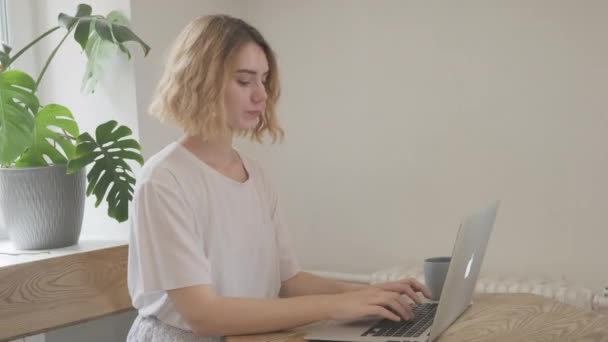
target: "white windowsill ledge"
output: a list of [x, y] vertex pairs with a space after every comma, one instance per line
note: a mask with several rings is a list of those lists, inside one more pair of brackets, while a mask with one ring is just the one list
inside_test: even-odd
[[5, 267], [52, 258], [81, 253], [102, 249], [124, 245], [128, 244], [127, 240], [121, 239], [110, 239], [100, 236], [91, 235], [89, 236], [81, 236], [79, 243], [75, 245], [57, 249], [39, 250], [30, 250], [26, 251], [16, 249], [8, 239], [0, 239], [0, 267]]

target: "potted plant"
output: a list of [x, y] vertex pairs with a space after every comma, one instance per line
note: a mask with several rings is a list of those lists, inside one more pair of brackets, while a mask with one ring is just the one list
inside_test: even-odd
[[[71, 34], [83, 50], [87, 58], [87, 67], [81, 88], [87, 93], [92, 93], [103, 67], [100, 61], [109, 55], [123, 53], [131, 57], [125, 43], [134, 42], [140, 45], [146, 56], [150, 49], [129, 27], [127, 19], [117, 11], [112, 11], [106, 16], [92, 14], [92, 8], [85, 4], [79, 4], [75, 16], [60, 13], [58, 17], [59, 25], [48, 30], [11, 56], [11, 48], [3, 44], [0, 54], [0, 222], [8, 231], [9, 238], [18, 249], [41, 249], [62, 247], [78, 243], [83, 217], [85, 195], [96, 195], [96, 208], [105, 200], [108, 205], [108, 215], [120, 222], [128, 220], [128, 205], [132, 198], [135, 178], [129, 163], [143, 164], [139, 143], [132, 136], [132, 130], [112, 120], [99, 125], [93, 134], [81, 133], [69, 109], [59, 104], [40, 104], [37, 94], [38, 87], [59, 48]], [[65, 34], [55, 49], [51, 51], [36, 81], [26, 72], [9, 68], [19, 57], [34, 45], [52, 33], [63, 30]], [[88, 174], [85, 169], [90, 166]]]

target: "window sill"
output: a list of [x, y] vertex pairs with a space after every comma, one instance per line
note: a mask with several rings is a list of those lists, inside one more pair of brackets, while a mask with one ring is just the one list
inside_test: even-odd
[[108, 240], [95, 236], [83, 236], [76, 245], [56, 249], [40, 250], [17, 250], [8, 239], [0, 239], [0, 268], [10, 266], [53, 258], [69, 256], [75, 254], [88, 252], [118, 246], [127, 245], [127, 241], [117, 240]]

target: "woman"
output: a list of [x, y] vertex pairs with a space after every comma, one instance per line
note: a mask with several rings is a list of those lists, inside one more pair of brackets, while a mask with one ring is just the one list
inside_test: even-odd
[[188, 25], [176, 39], [151, 107], [151, 112], [178, 125], [184, 132], [183, 138], [171, 144], [149, 159], [141, 171], [134, 197], [129, 249], [128, 282], [133, 305], [140, 312], [130, 331], [128, 341], [216, 341], [227, 335], [258, 333], [291, 328], [326, 319], [342, 320], [363, 318], [375, 315], [395, 320], [412, 318], [411, 303], [420, 301], [416, 291], [430, 297], [428, 289], [412, 279], [364, 287], [340, 283], [300, 271], [287, 229], [281, 217], [280, 203], [270, 180], [255, 161], [235, 150], [232, 145], [234, 135], [246, 135], [259, 142], [266, 133], [275, 141], [284, 135], [276, 119], [275, 106], [279, 97], [279, 78], [275, 55], [260, 33], [242, 20], [224, 15], [199, 17]]

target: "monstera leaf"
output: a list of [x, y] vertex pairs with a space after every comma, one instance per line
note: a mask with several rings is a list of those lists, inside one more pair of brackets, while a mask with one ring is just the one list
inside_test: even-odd
[[81, 134], [76, 149], [75, 159], [68, 161], [68, 173], [73, 173], [89, 164], [94, 164], [87, 175], [88, 182], [87, 195], [95, 194], [96, 198], [95, 207], [99, 206], [105, 197], [108, 204], [108, 215], [120, 222], [128, 220], [128, 205], [133, 196], [135, 180], [131, 167], [127, 164], [126, 160], [133, 160], [143, 166], [143, 158], [140, 153], [140, 146], [138, 142], [130, 137], [132, 131], [126, 126], [117, 126], [117, 122], [112, 120], [97, 127], [94, 140], [88, 133]]
[[[79, 129], [71, 113], [66, 107], [55, 104], [51, 104], [46, 106], [38, 112], [35, 118], [34, 137], [34, 143], [16, 163], [16, 167], [24, 167], [47, 166], [48, 164], [44, 157], [45, 155], [55, 164], [66, 164], [68, 160], [72, 158], [75, 150], [75, 146], [72, 141], [79, 135]], [[58, 150], [57, 145], [62, 149], [63, 154]]]
[[86, 54], [88, 59], [86, 71], [83, 79], [81, 88], [84, 93], [93, 93], [98, 80], [111, 58], [117, 55], [118, 51], [121, 51], [131, 58], [131, 54], [124, 43], [131, 41], [139, 43], [144, 51], [146, 56], [151, 48], [134, 33], [130, 29], [128, 19], [118, 12], [114, 11], [110, 12], [107, 17], [96, 15], [91, 15], [92, 11], [90, 5], [80, 4], [77, 9], [76, 16], [70, 16], [63, 13], [59, 15], [59, 23], [69, 30], [75, 28], [74, 39], [78, 42]]
[[35, 86], [35, 82], [29, 75], [21, 71], [15, 70], [0, 73], [0, 164], [4, 165], [8, 165], [14, 162], [25, 150], [31, 146], [33, 142], [34, 116], [39, 107], [39, 103], [38, 99], [34, 93]]
[[116, 45], [111, 42], [102, 39], [98, 36], [94, 35], [88, 41], [85, 51], [88, 57], [85, 74], [83, 76], [81, 87], [81, 92], [88, 95], [94, 93], [97, 84], [108, 64], [118, 53], [119, 49]]

